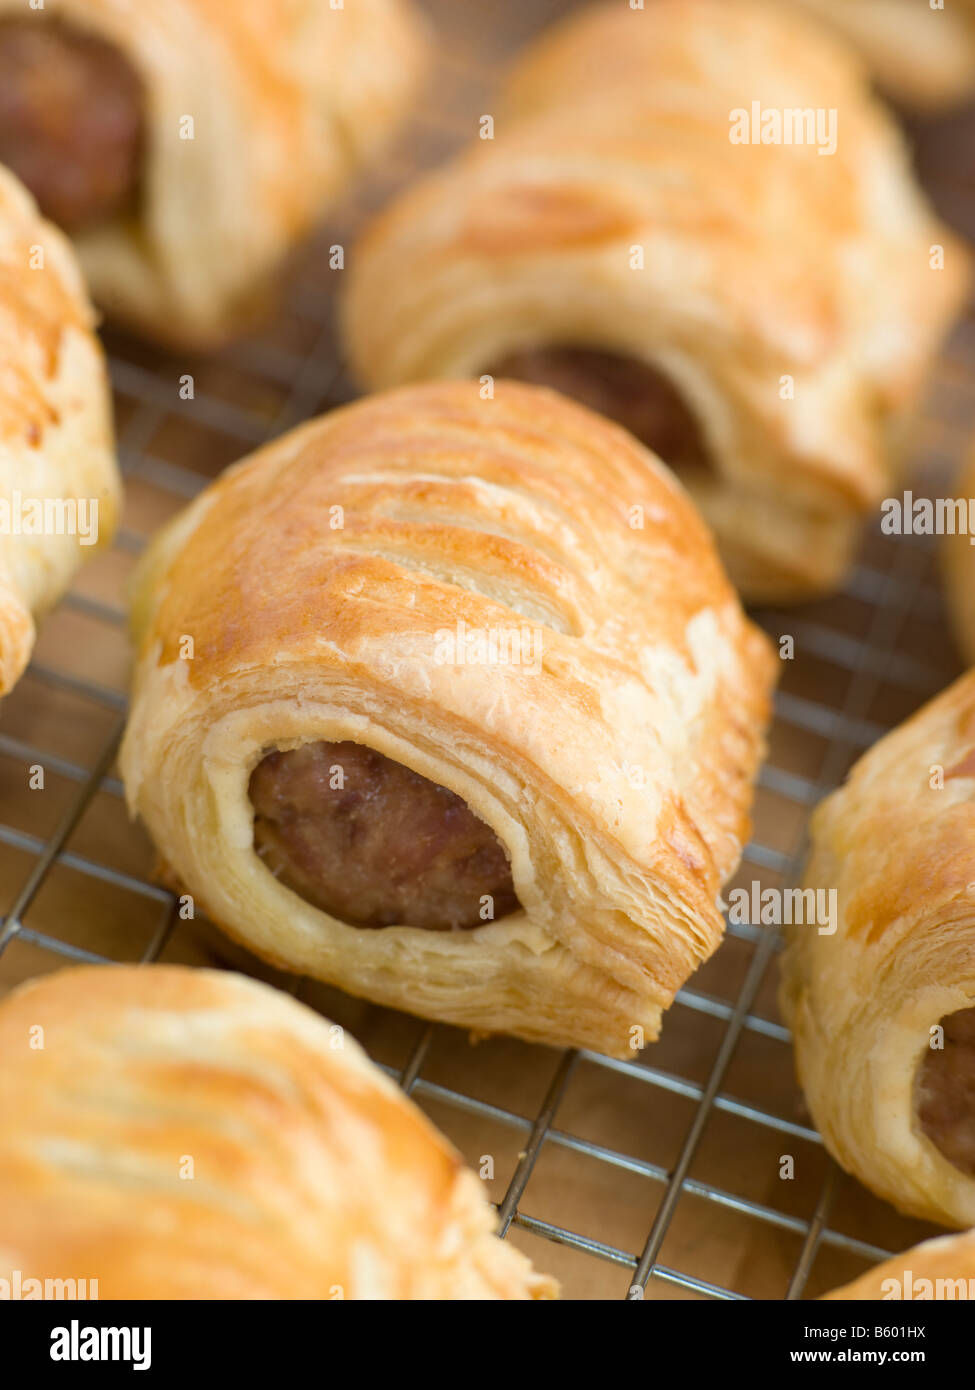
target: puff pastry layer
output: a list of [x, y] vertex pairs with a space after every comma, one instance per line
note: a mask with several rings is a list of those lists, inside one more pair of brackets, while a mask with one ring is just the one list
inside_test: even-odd
[[975, 851], [975, 673], [968, 674], [868, 752], [856, 765], [845, 785], [816, 809], [812, 830], [813, 849], [804, 886], [837, 891], [838, 925], [834, 935], [820, 934], [816, 927], [792, 927], [783, 961], [782, 1006], [794, 1032], [797, 1069], [812, 1115], [830, 1152], [845, 1169], [902, 1211], [947, 1225], [967, 1228], [975, 1222]]
[[[967, 286], [968, 259], [959, 242], [936, 220], [916, 186], [900, 133], [876, 100], [854, 55], [802, 17], [770, 6], [721, 0], [656, 0], [640, 12], [615, 4], [581, 12], [543, 38], [517, 65], [502, 96], [494, 136], [419, 184], [383, 212], [352, 253], [343, 316], [351, 365], [368, 387], [505, 370], [514, 355], [572, 348], [611, 354], [659, 373], [678, 391], [704, 437], [713, 467], [681, 475], [715, 533], [732, 578], [750, 599], [795, 599], [831, 589], [843, 578], [863, 517], [886, 492], [898, 441], [935, 349]], [[753, 113], [753, 102], [765, 110], [811, 109], [836, 112], [836, 152], [822, 156], [815, 144], [732, 144], [730, 112]], [[931, 269], [932, 245], [944, 246], [944, 269]]]
[[412, 96], [426, 47], [425, 28], [407, 0], [345, 0], [341, 7], [301, 0], [252, 0], [240, 5], [207, 0], [48, 0], [43, 10], [28, 11], [21, 0], [0, 0], [0, 31], [6, 18], [41, 26], [55, 23], [114, 45], [143, 88], [141, 166], [135, 206], [77, 232], [76, 245], [96, 301], [112, 314], [163, 340], [193, 347], [208, 347], [250, 322], [286, 252], [304, 235], [353, 172], [381, 146]]
[[[950, 614], [959, 648], [969, 665], [975, 665], [975, 543], [975, 532], [964, 533], [960, 530], [954, 535], [947, 535], [942, 539], [940, 550]], [[967, 503], [969, 519], [975, 514], [975, 449], [960, 473], [953, 490], [953, 499]]]
[[555, 1297], [558, 1287], [494, 1233], [494, 1216], [473, 1173], [421, 1113], [338, 1027], [274, 989], [229, 972], [158, 966], [104, 966], [61, 971], [18, 988], [0, 1007], [0, 1276], [97, 1279], [100, 1299], [518, 1299]]
[[[260, 955], [385, 1004], [477, 1029], [626, 1055], [653, 1037], [677, 988], [720, 941], [719, 889], [736, 865], [747, 831], [752, 782], [761, 756], [773, 662], [766, 639], [745, 620], [703, 525], [673, 477], [626, 433], [555, 394], [502, 382], [494, 399], [481, 399], [477, 384], [451, 383], [403, 389], [330, 413], [264, 448], [214, 484], [152, 545], [134, 604], [139, 651], [131, 718], [121, 756], [129, 806], [144, 819], [168, 868], [214, 920]], [[276, 878], [255, 851], [249, 780], [271, 752], [344, 740], [364, 745], [463, 800], [504, 846], [520, 908], [467, 930], [443, 931], [398, 925], [363, 930], [314, 907]], [[501, 652], [511, 634], [524, 638], [509, 660]]]
[[882, 1299], [919, 1300], [970, 1300], [975, 1290], [975, 1232], [968, 1231], [961, 1234], [945, 1236], [927, 1241], [877, 1266], [856, 1280], [825, 1295], [825, 1300], [878, 1300]]
[[832, 26], [854, 44], [887, 94], [910, 106], [929, 111], [952, 106], [975, 93], [975, 7], [970, 0], [951, 0], [940, 9], [912, 0], [793, 0]]
[[0, 521], [0, 695], [10, 690], [27, 665], [35, 638], [35, 621], [61, 594], [84, 559], [112, 538], [119, 504], [120, 484], [115, 464], [107, 375], [88, 298], [72, 250], [59, 231], [39, 217], [33, 201], [19, 183], [0, 166]]

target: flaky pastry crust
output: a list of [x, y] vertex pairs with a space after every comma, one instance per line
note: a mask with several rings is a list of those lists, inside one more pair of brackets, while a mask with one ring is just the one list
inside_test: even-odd
[[[215, 483], [159, 537], [143, 565], [134, 603], [139, 649], [131, 718], [120, 756], [130, 809], [142, 817], [172, 872], [214, 920], [260, 955], [386, 1004], [469, 1027], [626, 1055], [657, 1035], [662, 1009], [723, 934], [717, 899], [747, 836], [752, 783], [761, 756], [773, 662], [767, 640], [745, 620], [703, 525], [674, 478], [624, 432], [553, 393], [501, 382], [494, 399], [483, 399], [475, 383], [405, 388], [332, 412], [264, 448]], [[506, 849], [521, 910], [461, 933], [401, 926], [361, 931], [313, 907], [273, 877], [255, 851], [248, 777], [265, 752], [320, 740], [361, 742], [463, 798]], [[436, 643], [459, 628], [470, 633], [530, 628], [542, 652], [538, 663], [443, 663]]]
[[[0, 694], [8, 693], [27, 665], [35, 638], [35, 621], [60, 597], [83, 560], [112, 538], [119, 506], [120, 484], [115, 464], [107, 372], [94, 329], [94, 316], [71, 248], [58, 230], [40, 218], [32, 199], [13, 176], [0, 166], [0, 500], [8, 510], [0, 537]], [[77, 525], [71, 530], [70, 513], [53, 513], [36, 534], [27, 511], [36, 502], [75, 504], [80, 499], [97, 503], [97, 545], [86, 543]]]
[[[75, 243], [95, 300], [110, 314], [175, 347], [210, 348], [250, 323], [283, 257], [311, 227], [354, 172], [383, 145], [413, 95], [427, 48], [426, 29], [408, 0], [345, 0], [341, 7], [304, 0], [139, 0], [48, 0], [37, 23], [59, 19], [113, 43], [127, 58], [145, 86], [146, 145], [137, 212], [80, 232]], [[0, 17], [25, 15], [24, 0], [0, 0]]]
[[378, 1070], [344, 1031], [277, 990], [230, 972], [162, 966], [102, 966], [59, 971], [18, 988], [0, 1007], [0, 1277], [96, 1279], [98, 1299], [197, 1299], [512, 1300], [556, 1297], [557, 1285], [494, 1233], [494, 1216], [472, 1172], [413, 1103]]
[[[837, 587], [851, 561], [862, 519], [886, 492], [911, 405], [968, 283], [968, 254], [930, 210], [914, 181], [904, 143], [851, 51], [802, 17], [778, 7], [718, 0], [656, 0], [642, 11], [616, 4], [583, 11], [547, 33], [517, 64], [501, 96], [494, 135], [398, 198], [368, 230], [352, 253], [343, 318], [350, 359], [358, 378], [373, 389], [413, 380], [477, 375], [519, 351], [559, 345], [587, 347], [646, 363], [676, 385], [701, 426], [714, 468], [684, 480], [715, 534], [732, 578], [747, 598], [794, 600]], [[754, 101], [762, 108], [836, 111], [836, 152], [822, 156], [815, 144], [732, 144], [730, 112], [752, 112]]]
[[812, 825], [812, 852], [804, 886], [837, 891], [838, 925], [834, 935], [821, 934], [816, 926], [792, 926], [783, 962], [782, 1007], [794, 1034], [797, 1069], [812, 1115], [832, 1156], [867, 1187], [909, 1214], [959, 1228], [975, 1224], [975, 1178], [948, 1160], [918, 1121], [918, 1072], [932, 1045], [932, 1031], [945, 1017], [975, 1006], [975, 673], [968, 674], [871, 749], [854, 767], [845, 785], [817, 808]]

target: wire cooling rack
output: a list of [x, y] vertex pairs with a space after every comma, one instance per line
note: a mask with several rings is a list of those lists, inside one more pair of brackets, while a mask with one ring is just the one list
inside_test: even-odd
[[[145, 537], [234, 458], [351, 395], [332, 332], [336, 279], [323, 248], [351, 242], [362, 220], [416, 172], [471, 137], [499, 66], [520, 43], [567, 6], [555, 2], [459, 7], [429, 0], [444, 51], [425, 106], [393, 154], [293, 265], [287, 302], [267, 331], [211, 360], [177, 360], [107, 333], [127, 498], [124, 526], [111, 553], [91, 564], [43, 628], [31, 668], [3, 706], [0, 728], [0, 990], [69, 962], [174, 961], [244, 968], [294, 993], [348, 1028], [448, 1134], [485, 1179], [506, 1235], [561, 1280], [569, 1298], [741, 1298], [813, 1297], [933, 1230], [899, 1216], [834, 1167], [804, 1111], [775, 997], [778, 932], [733, 924], [722, 947], [678, 995], [659, 1042], [629, 1062], [492, 1038], [475, 1046], [458, 1030], [413, 1019], [267, 969], [200, 921], [180, 921], [173, 897], [153, 881], [149, 842], [127, 819], [114, 763], [126, 709], [125, 580]], [[795, 638], [795, 660], [784, 663], [770, 750], [758, 792], [754, 829], [736, 884], [794, 884], [801, 869], [808, 813], [864, 749], [957, 674], [930, 546], [915, 539], [870, 535], [843, 595], [796, 611], [758, 615], [770, 634]], [[943, 357], [914, 450], [921, 477], [942, 490], [975, 427], [975, 315], [968, 316]], [[919, 160], [945, 212], [975, 235], [974, 189], [958, 176], [963, 141], [975, 149], [975, 119], [918, 132]], [[195, 396], [183, 401], [178, 385], [192, 374]]]

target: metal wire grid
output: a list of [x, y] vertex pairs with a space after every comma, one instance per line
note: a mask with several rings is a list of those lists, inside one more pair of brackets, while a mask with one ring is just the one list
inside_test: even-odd
[[[621, 1061], [570, 1050], [559, 1056], [538, 1112], [528, 1116], [424, 1078], [423, 1069], [439, 1026], [417, 1024], [419, 1036], [404, 1067], [384, 1066], [408, 1093], [496, 1123], [523, 1137], [523, 1147], [499, 1209], [502, 1235], [513, 1226], [627, 1272], [620, 1294], [632, 1298], [665, 1286], [705, 1298], [733, 1300], [747, 1295], [662, 1262], [662, 1248], [681, 1197], [688, 1194], [802, 1240], [786, 1297], [801, 1298], [819, 1249], [831, 1246], [875, 1263], [893, 1252], [832, 1227], [829, 1218], [838, 1173], [830, 1162], [813, 1211], [799, 1217], [690, 1175], [709, 1118], [721, 1112], [789, 1139], [822, 1144], [814, 1129], [737, 1098], [723, 1088], [740, 1039], [753, 1033], [788, 1048], [788, 1030], [754, 1011], [756, 998], [781, 943], [778, 932], [729, 923], [728, 934], [752, 948], [750, 964], [733, 1003], [689, 986], [678, 994], [679, 1005], [724, 1024], [721, 1040], [704, 1083], [655, 1066], [652, 1047], [643, 1060]], [[887, 570], [865, 562], [853, 572], [843, 598], [871, 608], [867, 631], [854, 637], [802, 614], [764, 620], [771, 633], [787, 630], [807, 652], [819, 653], [849, 674], [845, 697], [835, 706], [800, 692], [781, 691], [775, 704], [778, 724], [828, 743], [818, 776], [808, 779], [770, 763], [763, 771], [760, 785], [805, 813], [842, 778], [848, 762], [886, 730], [870, 713], [884, 685], [895, 685], [915, 705], [933, 690], [931, 669], [897, 648], [905, 624], [938, 622], [941, 603], [925, 576], [929, 558], [924, 547], [907, 539], [890, 540], [892, 563]], [[239, 442], [241, 454], [351, 393], [335, 355], [329, 295], [303, 283], [291, 309], [312, 329], [310, 349], [300, 355], [267, 343], [247, 343], [226, 356], [232, 369], [256, 373], [283, 389], [280, 407], [271, 420], [204, 392], [184, 407], [175, 402], [171, 380], [122, 344], [111, 360], [113, 385], [134, 407], [118, 436], [124, 474], [182, 500], [194, 496], [208, 479], [152, 454], [149, 445], [163, 421], [176, 411]], [[33, 859], [0, 925], [0, 956], [14, 940], [44, 950], [66, 962], [108, 963], [115, 958], [28, 926], [27, 916], [55, 864], [136, 895], [156, 906], [155, 926], [140, 959], [155, 962], [179, 927], [176, 899], [157, 884], [67, 847], [97, 793], [124, 794], [111, 769], [124, 725], [126, 700], [112, 687], [35, 660], [29, 674], [44, 686], [90, 703], [111, 716], [110, 731], [90, 768], [0, 731], [0, 754], [47, 768], [74, 785], [73, 796], [51, 833], [40, 837], [0, 822], [0, 845]], [[566, 1149], [621, 1173], [635, 1174], [663, 1190], [642, 1250], [624, 1249], [530, 1214], [521, 1203], [545, 1147]], [[694, 1113], [672, 1167], [653, 1163], [557, 1127], [558, 1109], [581, 1058], [593, 1066], [641, 1083], [648, 1106], [665, 1106], [671, 1096], [694, 1103]], [[951, 408], [933, 407], [928, 419], [928, 457], [958, 458], [973, 415], [963, 389], [975, 363], [975, 319], [957, 338], [941, 380], [962, 386]], [[788, 852], [756, 838], [745, 850], [744, 864], [797, 882], [805, 847], [804, 829]], [[123, 608], [72, 592], [63, 604], [114, 630], [126, 621]], [[124, 530], [115, 545], [133, 554], [143, 545], [140, 536]], [[286, 985], [297, 995], [304, 986], [296, 977]]]
[[[559, 1130], [554, 1121], [578, 1054], [569, 1050], [561, 1056], [539, 1112], [532, 1119], [423, 1080], [422, 1070], [436, 1027], [426, 1025], [398, 1079], [406, 1093], [425, 1094], [468, 1112], [483, 1114], [528, 1136], [524, 1149], [499, 1210], [502, 1233], [514, 1225], [630, 1271], [630, 1289], [642, 1288], [651, 1277], [708, 1297], [734, 1300], [745, 1295], [661, 1264], [658, 1255], [679, 1198], [684, 1191], [803, 1236], [803, 1244], [787, 1296], [800, 1297], [820, 1242], [846, 1248], [873, 1261], [893, 1253], [831, 1229], [827, 1222], [834, 1175], [831, 1169], [812, 1217], [807, 1222], [687, 1176], [711, 1109], [723, 1110], [788, 1137], [820, 1142], [816, 1131], [740, 1101], [722, 1091], [724, 1077], [742, 1030], [752, 1030], [787, 1046], [787, 1029], [751, 1012], [760, 983], [781, 943], [777, 932], [731, 924], [729, 932], [755, 945], [747, 977], [733, 1006], [688, 987], [677, 996], [684, 1006], [725, 1021], [724, 1035], [707, 1082], [701, 1086], [648, 1065], [583, 1053], [596, 1066], [624, 1073], [659, 1092], [681, 1095], [696, 1102], [697, 1109], [672, 1172]], [[109, 963], [113, 959], [29, 928], [26, 916], [52, 865], [58, 861], [86, 876], [99, 878], [159, 903], [158, 925], [140, 959], [145, 963], [156, 960], [177, 924], [175, 897], [154, 883], [125, 873], [65, 848], [98, 789], [120, 798], [123, 787], [109, 774], [124, 725], [125, 700], [109, 688], [36, 665], [32, 675], [109, 709], [117, 717], [94, 765], [89, 770], [4, 734], [0, 740], [0, 750], [29, 764], [38, 762], [76, 783], [76, 794], [50, 837], [38, 841], [7, 825], [0, 825], [0, 842], [32, 853], [36, 859], [0, 927], [0, 953], [16, 938], [74, 962]], [[561, 1145], [665, 1185], [664, 1196], [643, 1250], [637, 1255], [532, 1217], [518, 1207], [543, 1144]], [[885, 577], [866, 569], [854, 576], [853, 589], [877, 592], [879, 600], [869, 635], [848, 651], [854, 678], [844, 708], [835, 710], [785, 697], [788, 716], [835, 735], [819, 787], [768, 767], [762, 779], [809, 804], [843, 775], [847, 746], [861, 746], [873, 732], [864, 716], [908, 611], [901, 602], [909, 590], [924, 599], [916, 584], [916, 557], [911, 546], [903, 545], [893, 571]], [[747, 847], [744, 859], [758, 868], [772, 866], [794, 879], [800, 867], [801, 850], [788, 857], [756, 841]], [[65, 601], [105, 623], [122, 623], [124, 612], [73, 595]], [[295, 978], [291, 988], [298, 994], [302, 983]], [[156, 406], [148, 400], [143, 408], [151, 414]]]

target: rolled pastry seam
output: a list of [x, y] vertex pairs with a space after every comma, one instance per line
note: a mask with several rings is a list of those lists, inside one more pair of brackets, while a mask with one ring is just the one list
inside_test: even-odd
[[[631, 428], [676, 468], [717, 537], [731, 577], [749, 599], [795, 599], [836, 588], [850, 562], [863, 519], [887, 491], [903, 423], [968, 282], [968, 259], [959, 241], [934, 217], [915, 183], [903, 140], [852, 54], [802, 17], [770, 6], [714, 0], [657, 0], [643, 10], [601, 5], [557, 25], [516, 65], [501, 100], [493, 136], [406, 192], [368, 230], [352, 253], [342, 318], [350, 359], [358, 378], [372, 389], [429, 378], [511, 374], [561, 389]], [[729, 112], [750, 120], [760, 111], [810, 110], [824, 117], [812, 143], [734, 143]], [[944, 248], [944, 268], [932, 269], [932, 246]]]
[[958, 0], [940, 8], [927, 4], [916, 5], [912, 0], [794, 0], [799, 5], [825, 21], [855, 45], [885, 93], [903, 105], [932, 113], [960, 104], [975, 92], [975, 9], [970, 0]]
[[[975, 665], [975, 534], [969, 525], [957, 529], [955, 534], [947, 534], [940, 540], [940, 553], [950, 616], [958, 647], [968, 665]], [[964, 503], [967, 509], [964, 514], [968, 521], [975, 515], [975, 450], [973, 450], [966, 465], [961, 471], [953, 490], [953, 501]]]
[[804, 887], [836, 893], [836, 932], [830, 935], [812, 927], [790, 927], [783, 962], [782, 1006], [794, 1034], [797, 1069], [813, 1118], [829, 1151], [848, 1172], [904, 1212], [950, 1226], [967, 1227], [975, 1220], [975, 681], [971, 672], [870, 750], [856, 765], [844, 786], [818, 807], [812, 823], [812, 852]]
[[87, 1297], [138, 1299], [532, 1299], [556, 1297], [557, 1285], [494, 1233], [496, 1219], [474, 1175], [415, 1105], [378, 1070], [345, 1031], [269, 986], [228, 972], [163, 966], [101, 966], [59, 971], [23, 986], [0, 1003], [0, 1279], [86, 1280]]
[[10, 691], [27, 665], [34, 642], [36, 620], [59, 598], [81, 563], [112, 539], [120, 503], [120, 481], [115, 462], [109, 389], [103, 356], [94, 329], [94, 315], [71, 248], [57, 228], [41, 219], [31, 197], [9, 172], [0, 166], [0, 695]]
[[48, 0], [42, 9], [27, 8], [21, 0], [0, 0], [0, 153], [34, 189], [45, 212], [71, 232], [97, 302], [111, 314], [162, 340], [191, 347], [210, 347], [246, 325], [265, 297], [283, 256], [305, 234], [353, 173], [382, 147], [411, 99], [426, 53], [426, 29], [408, 0], [349, 0], [341, 7], [284, 0], [252, 0], [246, 5], [215, 5], [206, 0], [145, 0], [136, 7], [111, 0]]
[[120, 757], [129, 805], [145, 822], [171, 874], [218, 925], [262, 956], [379, 1002], [453, 1024], [627, 1056], [654, 1037], [677, 988], [721, 940], [719, 893], [746, 841], [753, 779], [761, 758], [773, 662], [766, 639], [745, 620], [700, 518], [665, 468], [621, 430], [554, 394], [505, 382], [487, 400], [474, 382], [406, 388], [327, 414], [259, 451], [207, 490], [151, 547], [135, 591], [134, 618], [139, 647], [131, 718]]
[[926, 1241], [882, 1263], [850, 1283], [824, 1295], [824, 1300], [949, 1301], [975, 1299], [975, 1230], [959, 1234], [944, 1236]]

